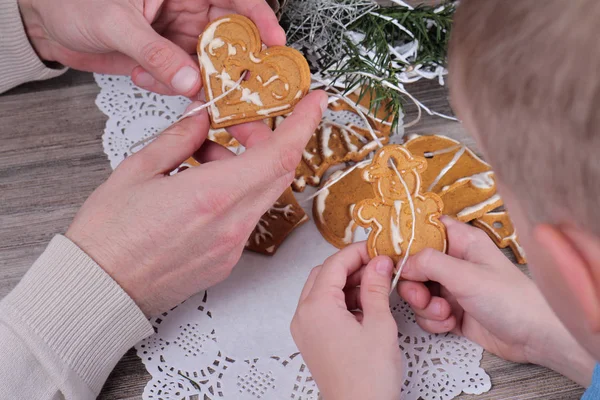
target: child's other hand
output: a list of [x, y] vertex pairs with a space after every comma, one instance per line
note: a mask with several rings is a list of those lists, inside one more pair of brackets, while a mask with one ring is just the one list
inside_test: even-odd
[[395, 400], [400, 398], [402, 372], [401, 367], [401, 357], [397, 337], [397, 326], [389, 308], [389, 295], [393, 265], [388, 257], [377, 257], [370, 262], [365, 242], [348, 247], [326, 260], [324, 264], [312, 271], [302, 292], [298, 307], [291, 325], [292, 335], [319, 388], [324, 399], [362, 399]]
[[448, 228], [449, 244], [448, 255], [429, 249], [410, 258], [402, 274], [403, 279], [398, 288], [399, 294], [413, 307], [418, 324], [424, 329], [433, 333], [452, 332], [465, 337], [479, 344], [487, 350], [507, 360], [522, 363], [535, 363], [551, 368], [582, 384], [589, 383], [593, 361], [571, 336], [554, 314], [533, 282], [506, 258], [484, 232], [478, 229], [446, 217], [442, 220]]

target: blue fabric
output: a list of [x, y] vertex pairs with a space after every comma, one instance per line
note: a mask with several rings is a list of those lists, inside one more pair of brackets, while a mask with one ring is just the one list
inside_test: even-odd
[[600, 400], [600, 363], [595, 368], [593, 375], [591, 384], [590, 386], [583, 396], [581, 400]]

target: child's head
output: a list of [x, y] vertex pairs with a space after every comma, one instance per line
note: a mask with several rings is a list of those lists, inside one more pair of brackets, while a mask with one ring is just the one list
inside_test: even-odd
[[494, 0], [463, 0], [456, 14], [450, 49], [450, 81], [452, 102], [467, 130], [474, 135], [497, 174], [502, 195], [513, 218], [526, 251], [534, 277], [551, 305], [567, 326], [596, 358], [600, 359], [600, 235], [600, 54], [597, 29], [600, 18], [600, 3], [596, 0], [581, 0], [575, 3], [558, 0], [524, 0], [516, 1]]

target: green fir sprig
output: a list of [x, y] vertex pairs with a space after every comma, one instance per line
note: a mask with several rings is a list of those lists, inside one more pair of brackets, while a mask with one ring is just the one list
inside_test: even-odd
[[[371, 112], [377, 112], [384, 104], [386, 113], [392, 117], [393, 125], [397, 126], [406, 98], [404, 94], [385, 85], [384, 81], [395, 87], [403, 87], [404, 81], [415, 68], [430, 72], [447, 65], [447, 49], [455, 6], [448, 2], [440, 8], [420, 6], [412, 10], [399, 6], [380, 8], [372, 13], [364, 15], [349, 29], [360, 34], [362, 38], [358, 43], [350, 38], [345, 39], [344, 49], [346, 56], [341, 62], [331, 61], [329, 71], [335, 79], [343, 79], [348, 90], [355, 87], [361, 87], [361, 98], [368, 93], [372, 99]], [[392, 49], [408, 46], [416, 40], [418, 44], [414, 53], [405, 60], [399, 59]], [[398, 23], [412, 33], [414, 38], [404, 30], [397, 26], [394, 22]], [[390, 22], [382, 17], [391, 18]]]
[[[455, 5], [450, 1], [436, 7], [421, 5], [412, 9], [402, 6], [367, 8], [363, 0], [326, 0], [327, 7], [317, 4], [314, 11], [306, 9], [311, 0], [291, 0], [288, 6], [288, 32], [304, 31], [313, 33], [290, 43], [305, 52], [315, 73], [328, 80], [343, 84], [347, 91], [361, 87], [360, 98], [368, 94], [371, 98], [370, 112], [376, 113], [383, 107], [396, 128], [407, 97], [398, 89], [419, 77], [417, 70], [431, 78], [440, 73], [447, 64], [447, 51]], [[349, 18], [341, 18], [339, 24], [329, 24], [321, 29], [321, 25], [335, 17], [347, 15], [355, 18], [351, 22]], [[304, 7], [302, 19], [294, 11], [301, 2]], [[326, 32], [331, 40], [324, 40], [314, 32]], [[336, 4], [343, 12], [336, 10]], [[316, 36], [319, 40], [310, 40]], [[315, 12], [320, 14], [311, 17]]]

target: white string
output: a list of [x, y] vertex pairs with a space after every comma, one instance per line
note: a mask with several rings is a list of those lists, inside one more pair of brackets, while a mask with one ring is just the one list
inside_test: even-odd
[[407, 96], [421, 108], [426, 111], [430, 115], [435, 115], [440, 117], [446, 119], [454, 121], [458, 121], [458, 119], [454, 117], [439, 113], [431, 110], [419, 101], [413, 96], [402, 86], [397, 86], [392, 84], [386, 80], [369, 73], [360, 72], [356, 72], [352, 74], [364, 76], [377, 81], [381, 83], [382, 85], [399, 92]]
[[[416, 223], [416, 214], [412, 195], [406, 183], [402, 177], [395, 164], [390, 157], [389, 163], [396, 173], [406, 192], [408, 201], [411, 209], [412, 225], [412, 230], [411, 237], [403, 258], [394, 276], [390, 294], [393, 292], [400, 278], [403, 269], [408, 259], [409, 253], [415, 238], [416, 233], [415, 229]], [[340, 99], [344, 101], [354, 109], [364, 121], [370, 134], [379, 147], [380, 148], [384, 147], [371, 126], [368, 119], [365, 115], [353, 101], [342, 94], [342, 92], [322, 81], [328, 90], [334, 91]], [[328, 187], [328, 185], [313, 195], [313, 198]], [[353, 167], [355, 168], [360, 164], [358, 164]], [[339, 181], [341, 177], [336, 180]]]
[[328, 189], [334, 185], [348, 175], [357, 168], [361, 166], [371, 162], [371, 160], [366, 160], [356, 164], [345, 171], [340, 175], [336, 178], [330, 181], [311, 196], [304, 200], [304, 202], [308, 202], [312, 200], [318, 196], [324, 191]]
[[179, 118], [174, 122], [167, 127], [160, 131], [147, 138], [141, 140], [135, 143], [129, 148], [129, 152], [134, 155], [135, 149], [146, 144], [159, 136], [174, 125], [180, 122], [185, 119], [195, 115], [199, 112], [213, 105], [217, 102], [224, 98], [239, 88], [245, 77], [246, 73], [244, 73], [235, 84], [228, 90], [215, 98], [209, 102], [203, 104], [193, 108], [185, 113]]
[[[387, 21], [391, 23], [407, 34], [412, 38], [414, 38], [415, 37], [413, 33], [395, 20], [394, 18], [374, 12], [369, 12], [370, 15], [378, 17]], [[411, 10], [413, 8], [407, 5], [405, 6], [410, 7]]]
[[394, 276], [391, 289], [390, 294], [391, 295], [396, 287], [400, 279], [403, 270], [407, 262], [410, 252], [412, 246], [416, 235], [416, 216], [414, 204], [410, 191], [407, 184], [401, 176], [398, 170], [396, 165], [390, 160], [392, 167], [398, 176], [407, 194], [413, 222], [412, 227], [411, 237], [402, 260]]
[[408, 4], [403, 1], [399, 0], [391, 0], [392, 2], [405, 7], [409, 9], [409, 10], [413, 10], [415, 8]]

